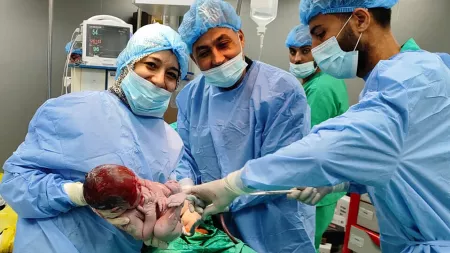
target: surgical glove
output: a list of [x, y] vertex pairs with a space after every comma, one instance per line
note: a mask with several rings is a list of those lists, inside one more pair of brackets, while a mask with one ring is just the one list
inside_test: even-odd
[[124, 229], [124, 226], [129, 224], [130, 220], [128, 217], [118, 217], [116, 218], [106, 219], [109, 223], [129, 233], [130, 234], [134, 233], [134, 231], [129, 231], [126, 229]]
[[[193, 203], [195, 201], [199, 204], [193, 205], [195, 204], [191, 204], [191, 201], [185, 201], [184, 206], [189, 208], [190, 212], [199, 212], [199, 213], [203, 212], [204, 205], [203, 207], [202, 202], [199, 202], [199, 200], [194, 200], [195, 198], [194, 196], [190, 196], [190, 197]], [[184, 178], [179, 181], [178, 182], [184, 192], [186, 192], [186, 191], [194, 186], [194, 183], [192, 179], [188, 178]], [[183, 208], [183, 210], [186, 210], [186, 209]], [[185, 211], [181, 212], [183, 213]]]
[[[100, 210], [92, 208], [91, 208], [93, 212], [103, 218], [111, 224], [120, 229], [134, 236], [135, 231], [131, 229], [135, 226], [131, 226], [133, 225], [128, 223], [130, 223], [130, 219], [127, 215], [126, 217], [126, 212], [121, 214], [122, 215], [117, 216], [117, 213], [115, 213], [111, 210]], [[135, 212], [141, 215], [139, 219], [143, 221], [145, 217], [139, 212]]]
[[315, 205], [323, 199], [327, 195], [331, 193], [340, 192], [344, 192], [348, 191], [349, 187], [349, 183], [345, 182], [334, 186], [320, 187], [316, 188], [312, 187], [299, 187], [291, 189], [295, 192], [287, 194], [287, 197], [291, 199], [295, 199], [308, 205]]
[[0, 194], [0, 207], [1, 207], [6, 205], [6, 202], [1, 196]]
[[202, 214], [202, 218], [205, 219], [209, 216], [219, 213], [226, 212], [229, 206], [235, 198], [241, 195], [249, 193], [254, 191], [245, 187], [241, 179], [241, 170], [239, 170], [229, 174], [228, 176], [222, 179], [191, 187], [191, 188], [185, 191], [186, 194], [194, 195], [194, 199], [191, 195], [186, 198], [191, 202], [192, 205], [198, 205], [200, 201], [204, 202], [203, 206], [207, 205]]
[[144, 244], [148, 246], [150, 246], [156, 248], [163, 249], [167, 249], [168, 247], [168, 243], [160, 240], [155, 237], [153, 237], [153, 238], [146, 241], [144, 241]]
[[188, 189], [194, 186], [194, 183], [192, 179], [190, 178], [184, 178], [180, 180], [179, 179], [178, 183], [182, 189], [183, 191]]
[[66, 193], [69, 197], [70, 200], [78, 206], [86, 206], [87, 204], [84, 198], [83, 193], [83, 184], [80, 182], [77, 182], [73, 183], [65, 183], [63, 186], [63, 188]]

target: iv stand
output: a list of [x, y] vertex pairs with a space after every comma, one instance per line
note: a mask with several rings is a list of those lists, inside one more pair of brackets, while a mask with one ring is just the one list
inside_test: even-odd
[[48, 39], [47, 60], [47, 86], [48, 84], [47, 98], [50, 99], [51, 97], [51, 86], [52, 80], [51, 82], [52, 76], [52, 45], [53, 25], [53, 5], [54, 1], [53, 0], [49, 0], [48, 13], [49, 11], [48, 17], [49, 15], [48, 26]]
[[137, 29], [141, 28], [142, 11], [142, 9], [140, 8], [138, 8], [137, 21], [137, 26], [136, 30], [139, 30]]
[[238, 0], [237, 3], [236, 11], [237, 15], [241, 16], [240, 15], [240, 13], [242, 4], [242, 0]]

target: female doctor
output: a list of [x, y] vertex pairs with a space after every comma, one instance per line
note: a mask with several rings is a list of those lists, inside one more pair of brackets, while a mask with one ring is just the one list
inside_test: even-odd
[[[182, 149], [181, 138], [163, 120], [163, 115], [167, 108], [171, 94], [175, 90], [180, 79], [186, 75], [188, 60], [186, 46], [175, 31], [165, 25], [153, 24], [140, 28], [130, 40], [127, 46], [117, 59], [117, 72], [115, 86], [108, 91], [92, 91], [75, 93], [48, 100], [38, 110], [31, 121], [25, 140], [5, 163], [4, 168], [5, 174], [0, 185], [0, 193], [4, 198], [19, 215], [14, 248], [16, 252], [76, 253], [87, 252], [91, 253], [102, 252], [140, 252], [143, 244], [96, 214], [86, 204], [83, 197], [82, 190], [85, 174], [98, 165], [107, 164], [116, 164], [123, 165], [133, 170], [139, 177], [164, 183], [179, 160]], [[167, 244], [156, 239], [148, 243], [154, 246], [163, 247]]]

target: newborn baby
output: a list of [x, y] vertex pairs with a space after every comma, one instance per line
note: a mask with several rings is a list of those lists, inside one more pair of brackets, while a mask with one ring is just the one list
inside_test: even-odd
[[186, 197], [178, 183], [175, 181], [169, 181], [164, 184], [143, 179], [136, 176], [133, 171], [123, 166], [117, 165], [102, 165], [95, 168], [86, 175], [86, 179], [83, 185], [83, 194], [87, 203], [103, 217], [109, 219], [124, 217], [128, 218], [130, 222], [126, 225], [122, 226], [122, 229], [128, 232], [136, 239], [145, 241], [150, 240], [154, 237], [164, 242], [168, 242], [172, 241], [180, 236], [182, 232], [182, 227], [180, 216], [184, 201]]

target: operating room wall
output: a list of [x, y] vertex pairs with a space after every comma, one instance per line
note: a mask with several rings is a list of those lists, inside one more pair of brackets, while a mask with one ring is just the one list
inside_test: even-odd
[[36, 109], [46, 98], [46, 72], [47, 18], [47, 5], [45, 0], [0, 0], [0, 22], [3, 27], [2, 37], [0, 40], [0, 51], [2, 55], [0, 59], [0, 162], [2, 165], [5, 159], [9, 156], [23, 139], [29, 122]]
[[[47, 98], [47, 64], [48, 0], [0, 0], [0, 22], [3, 26], [3, 36], [0, 42], [0, 50], [2, 54], [0, 58], [0, 131], [0, 167], [24, 139], [30, 121], [37, 109]], [[64, 46], [69, 41], [73, 31], [83, 20], [95, 15], [104, 14], [114, 15], [127, 21], [137, 9], [130, 0], [54, 0], [53, 42], [52, 73], [52, 97], [60, 96], [62, 75], [65, 58]]]
[[[408, 39], [413, 37], [422, 48], [429, 51], [438, 52], [450, 52], [450, 15], [447, 14], [450, 9], [450, 0], [400, 0], [398, 5], [393, 8], [392, 23], [392, 29], [399, 43], [402, 44]], [[276, 19], [270, 24], [267, 27], [264, 43], [264, 47], [261, 60], [272, 65], [288, 70], [289, 66], [288, 57], [288, 51], [284, 44], [287, 35], [291, 28], [299, 23], [298, 0], [279, 0], [278, 15]], [[249, 16], [250, 10], [250, 0], [243, 0], [241, 13], [246, 41], [245, 53], [253, 59], [257, 59], [259, 52], [259, 38], [256, 34], [256, 25]], [[360, 78], [351, 80], [346, 80], [349, 96], [350, 104], [355, 104], [358, 100], [359, 94], [363, 87], [363, 82]], [[226, 0], [229, 2], [236, 6], [236, 0]]]

